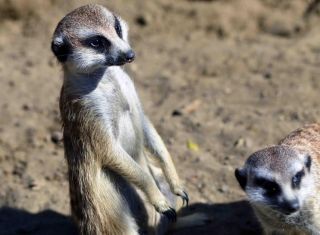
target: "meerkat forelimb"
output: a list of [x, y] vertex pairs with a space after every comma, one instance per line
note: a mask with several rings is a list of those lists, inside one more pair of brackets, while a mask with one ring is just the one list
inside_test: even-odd
[[265, 234], [284, 234], [288, 235], [299, 234], [320, 234], [320, 162], [320, 124], [311, 124], [294, 131], [285, 138], [277, 145], [266, 148], [251, 154], [243, 167], [235, 170], [235, 175], [241, 187], [246, 193], [251, 204], [263, 228]]
[[[80, 234], [137, 234], [152, 228], [154, 233], [162, 235], [176, 218], [176, 210], [180, 208], [176, 200], [176, 196], [181, 196], [183, 203], [188, 203], [188, 196], [182, 186], [170, 155], [158, 133], [144, 113], [132, 81], [120, 66], [134, 60], [134, 53], [128, 42], [128, 28], [126, 24], [121, 18], [100, 5], [91, 4], [79, 8], [66, 15], [59, 23], [54, 33], [52, 43], [52, 50], [63, 68], [64, 78], [60, 98], [60, 109], [64, 132], [64, 140], [65, 154], [68, 165], [71, 205], [72, 214], [79, 227]], [[198, 216], [193, 222], [186, 218], [179, 225], [191, 226], [204, 223], [205, 217]], [[159, 164], [160, 168], [153, 165], [147, 156], [147, 149]]]

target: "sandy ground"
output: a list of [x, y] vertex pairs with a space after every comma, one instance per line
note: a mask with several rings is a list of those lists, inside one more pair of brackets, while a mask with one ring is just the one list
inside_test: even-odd
[[[254, 151], [276, 142], [292, 130], [306, 123], [319, 121], [320, 59], [320, 46], [319, 9], [314, 9], [306, 19], [303, 15], [310, 1], [304, 0], [189, 0], [172, 1], [168, 0], [147, 1], [137, 0], [128, 1], [118, 0], [114, 1], [97, 1], [116, 11], [129, 22], [131, 43], [137, 55], [136, 61], [125, 67], [133, 78], [146, 112], [154, 123], [167, 145], [174, 159], [178, 171], [191, 198], [190, 211], [201, 211], [208, 214], [212, 222], [206, 226], [177, 232], [173, 234], [260, 234], [259, 226], [234, 177], [234, 169], [242, 165], [247, 156]], [[51, 35], [58, 21], [70, 10], [90, 1], [36, 0], [0, 0], [0, 118], [0, 234], [76, 234], [75, 229], [69, 219], [69, 200], [66, 167], [60, 135], [61, 130], [58, 107], [58, 100], [62, 79], [61, 70], [50, 50]], [[198, 148], [188, 148], [188, 142], [196, 144]]]

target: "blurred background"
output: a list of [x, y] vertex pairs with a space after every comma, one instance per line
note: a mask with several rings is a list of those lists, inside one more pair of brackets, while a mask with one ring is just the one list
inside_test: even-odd
[[[125, 67], [133, 79], [145, 109], [166, 143], [173, 157], [179, 174], [191, 198], [191, 207], [187, 210], [207, 212], [212, 222], [204, 227], [173, 233], [181, 234], [260, 234], [260, 229], [244, 196], [234, 177], [234, 169], [242, 165], [249, 154], [259, 149], [276, 143], [292, 130], [307, 123], [319, 121], [320, 113], [319, 102], [320, 80], [320, 8], [317, 0], [160, 0], [154, 1], [132, 0], [97, 1], [117, 13], [129, 23], [131, 44], [137, 55], [135, 62]], [[0, 234], [76, 234], [69, 217], [69, 201], [66, 164], [63, 154], [62, 136], [58, 105], [59, 94], [62, 83], [62, 72], [50, 49], [51, 37], [57, 23], [63, 16], [74, 8], [93, 1], [59, 0], [0, 0], [0, 89], [0, 161]]]

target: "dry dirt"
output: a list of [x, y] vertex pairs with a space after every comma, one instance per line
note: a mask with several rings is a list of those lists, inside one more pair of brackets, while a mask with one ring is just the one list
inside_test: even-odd
[[[307, 18], [303, 15], [311, 1], [304, 0], [161, 0], [153, 1], [131, 0], [98, 1], [119, 13], [130, 25], [131, 43], [137, 55], [136, 61], [125, 67], [133, 78], [146, 112], [153, 121], [172, 154], [178, 171], [191, 198], [191, 206], [188, 210], [206, 212], [213, 222], [206, 226], [177, 232], [173, 234], [260, 234], [260, 229], [234, 177], [234, 169], [242, 165], [247, 156], [254, 151], [276, 142], [292, 130], [306, 123], [319, 121], [320, 59], [320, 45], [319, 8], [313, 8]], [[58, 103], [59, 92], [62, 82], [61, 70], [50, 50], [51, 35], [59, 19], [72, 9], [90, 1], [36, 0], [0, 0], [0, 113], [0, 234], [75, 234], [75, 229], [69, 219], [69, 202], [67, 176], [60, 134]]]

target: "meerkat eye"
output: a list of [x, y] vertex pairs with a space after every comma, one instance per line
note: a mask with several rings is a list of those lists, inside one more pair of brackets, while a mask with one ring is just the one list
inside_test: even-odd
[[279, 194], [281, 190], [279, 185], [276, 182], [261, 178], [257, 178], [255, 181], [255, 184], [259, 187], [263, 188], [266, 192], [266, 195], [271, 196], [273, 196]]
[[119, 19], [115, 16], [114, 15], [115, 20], [115, 24], [114, 27], [119, 37], [122, 39], [122, 31]]
[[105, 38], [102, 36], [95, 36], [86, 40], [85, 43], [87, 46], [99, 51], [103, 51], [109, 47], [111, 43]]
[[103, 44], [101, 40], [99, 39], [95, 39], [90, 41], [90, 46], [95, 47], [93, 48], [98, 48], [103, 46]]
[[304, 170], [302, 170], [298, 172], [292, 179], [292, 187], [295, 188], [299, 188], [302, 178], [305, 174]]

